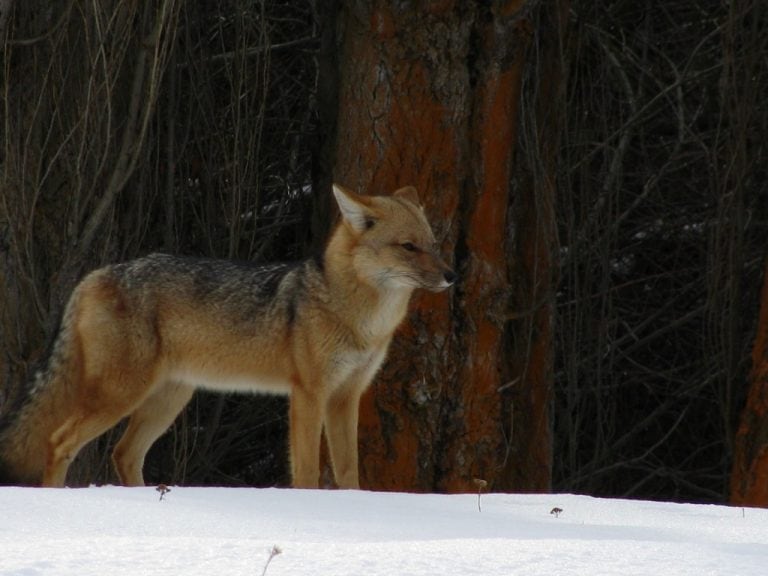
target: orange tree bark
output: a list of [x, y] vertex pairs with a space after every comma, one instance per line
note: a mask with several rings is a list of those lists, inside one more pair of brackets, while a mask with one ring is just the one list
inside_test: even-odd
[[757, 330], [752, 355], [752, 371], [750, 377], [751, 382], [746, 405], [743, 412], [735, 440], [734, 460], [731, 477], [731, 500], [733, 504], [768, 507], [768, 258], [765, 268]]
[[417, 294], [411, 316], [394, 340], [387, 363], [361, 405], [360, 444], [362, 486], [372, 489], [461, 491], [474, 489], [472, 478], [484, 478], [497, 489], [546, 490], [550, 484], [551, 437], [548, 419], [551, 389], [551, 308], [542, 305], [523, 322], [510, 319], [510, 302], [522, 296], [531, 302], [517, 301], [514, 308], [534, 310], [533, 302], [550, 291], [551, 238], [542, 238], [542, 231], [549, 233], [550, 212], [544, 215], [531, 189], [515, 197], [511, 189], [522, 76], [531, 29], [525, 1], [490, 2], [438, 1], [401, 4], [381, 1], [365, 0], [347, 3], [340, 12], [340, 81], [335, 170], [335, 180], [367, 193], [386, 193], [409, 183], [417, 187], [445, 256], [451, 256], [461, 280], [451, 292], [437, 295]]

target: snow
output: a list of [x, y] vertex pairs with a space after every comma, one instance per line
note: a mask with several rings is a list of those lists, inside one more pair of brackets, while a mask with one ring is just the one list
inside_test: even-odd
[[[569, 576], [626, 575], [765, 576], [768, 572], [768, 510], [605, 499], [559, 494], [533, 495], [483, 494], [479, 512], [477, 495], [425, 495], [347, 491], [313, 491], [280, 489], [174, 488], [161, 499], [154, 488], [45, 489], [0, 487], [0, 576], [239, 575], [289, 575], [482, 575]], [[274, 545], [282, 551], [266, 565]], [[555, 507], [563, 509], [558, 517], [549, 513]]]

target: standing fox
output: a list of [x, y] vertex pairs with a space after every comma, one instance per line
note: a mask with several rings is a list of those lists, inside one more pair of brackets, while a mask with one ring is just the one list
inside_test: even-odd
[[318, 487], [321, 432], [325, 429], [337, 484], [343, 488], [359, 488], [357, 434], [359, 399], [383, 362], [394, 332], [404, 318], [411, 295], [417, 287], [439, 292], [452, 285], [456, 276], [437, 254], [436, 242], [413, 187], [399, 189], [391, 196], [361, 196], [334, 184], [333, 191], [342, 216], [321, 257], [290, 264], [258, 266], [221, 260], [189, 259], [159, 254], [102, 268], [87, 275], [75, 289], [67, 305], [46, 371], [38, 373], [28, 400], [0, 435], [0, 470], [3, 482], [63, 487], [69, 465], [84, 445], [129, 416], [129, 424], [113, 452], [113, 463], [123, 485], [143, 486], [143, 463], [147, 451], [189, 401], [195, 388], [290, 394], [290, 454], [294, 487]]

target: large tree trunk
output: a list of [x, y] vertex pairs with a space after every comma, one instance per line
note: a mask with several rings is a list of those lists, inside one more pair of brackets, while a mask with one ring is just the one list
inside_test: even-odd
[[[445, 256], [451, 255], [461, 280], [450, 294], [418, 294], [412, 315], [393, 343], [388, 362], [361, 406], [361, 484], [373, 489], [473, 491], [473, 478], [482, 478], [498, 489], [547, 490], [550, 484], [551, 439], [548, 418], [551, 389], [551, 310], [547, 305], [536, 307], [533, 302], [546, 302], [550, 289], [551, 238], [542, 238], [542, 230], [549, 231], [551, 203], [540, 203], [526, 191], [513, 198], [511, 188], [521, 84], [531, 27], [524, 2], [420, 2], [408, 9], [393, 7], [392, 3], [367, 0], [348, 3], [341, 13], [340, 95], [335, 178], [341, 183], [369, 193], [387, 193], [407, 183], [417, 187]], [[523, 320], [512, 317], [511, 310], [530, 310]]]
[[746, 406], [743, 412], [735, 440], [734, 460], [731, 478], [731, 502], [737, 505], [768, 506], [768, 258], [765, 267], [759, 317], [752, 357], [751, 383]]

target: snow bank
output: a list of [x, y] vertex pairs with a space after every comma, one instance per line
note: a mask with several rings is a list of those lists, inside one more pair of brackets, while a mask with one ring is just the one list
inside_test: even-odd
[[[768, 510], [601, 499], [569, 495], [482, 495], [482, 512], [478, 511], [477, 495], [422, 495], [385, 493], [264, 489], [174, 488], [161, 500], [153, 488], [134, 489], [105, 487], [61, 490], [0, 488], [0, 576], [261, 575], [273, 545], [283, 551], [267, 566], [267, 575], [524, 575], [528, 576], [667, 575], [765, 576], [768, 572]], [[556, 507], [563, 509], [558, 518], [549, 512]]]

